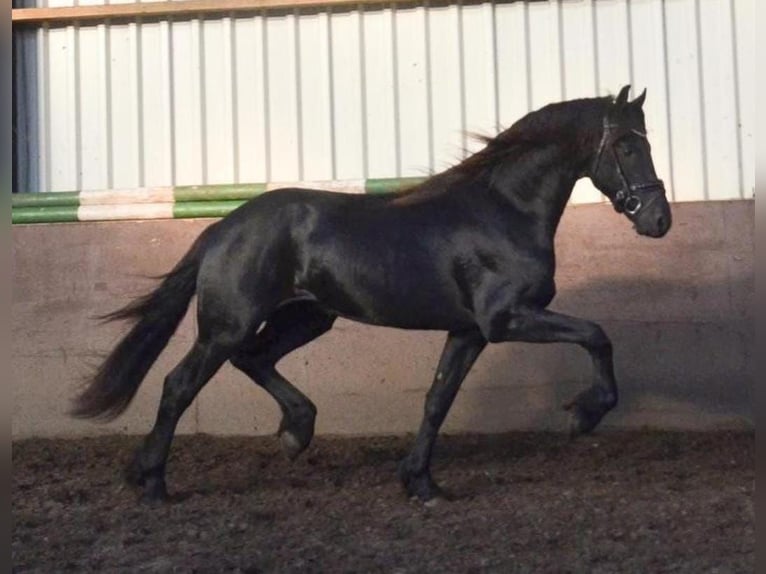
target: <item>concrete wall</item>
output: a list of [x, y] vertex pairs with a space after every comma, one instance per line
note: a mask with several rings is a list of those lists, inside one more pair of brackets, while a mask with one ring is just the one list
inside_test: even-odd
[[[675, 229], [660, 241], [637, 237], [626, 220], [604, 205], [577, 206], [567, 210], [558, 235], [559, 294], [552, 308], [600, 321], [614, 340], [622, 403], [604, 422], [611, 427], [651, 426], [700, 429], [753, 426], [754, 376], [753, 372], [754, 202], [735, 201], [674, 204]], [[75, 389], [124, 331], [123, 324], [99, 325], [90, 317], [113, 309], [154, 285], [147, 277], [167, 271], [209, 221], [199, 220], [13, 226], [14, 263], [12, 324], [13, 436], [77, 436], [109, 432], [143, 433], [151, 427], [163, 377], [189, 346], [195, 328], [191, 313], [146, 380], [129, 412], [112, 424], [102, 425], [69, 419], [64, 412]], [[333, 331], [282, 361], [282, 372], [308, 394], [319, 407], [318, 433], [404, 433], [417, 429], [424, 397], [445, 336], [440, 333], [407, 332], [364, 326], [341, 320]], [[588, 383], [590, 368], [586, 353], [577, 347], [566, 345], [501, 344], [488, 347], [467, 379], [445, 426], [446, 432], [565, 428], [566, 416], [558, 407]], [[274, 432], [279, 412], [269, 396], [227, 365], [203, 391], [181, 423], [180, 432], [258, 434]]]

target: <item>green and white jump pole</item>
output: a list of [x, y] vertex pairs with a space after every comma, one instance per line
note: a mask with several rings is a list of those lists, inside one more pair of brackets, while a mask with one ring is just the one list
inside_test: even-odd
[[391, 193], [402, 190], [422, 182], [425, 178], [411, 177], [405, 178], [349, 180], [312, 182], [264, 183], [189, 186], [175, 186], [114, 190], [12, 194], [12, 223], [17, 224], [128, 220], [223, 217], [250, 199], [267, 192], [282, 188], [305, 188], [357, 194], [372, 194]]

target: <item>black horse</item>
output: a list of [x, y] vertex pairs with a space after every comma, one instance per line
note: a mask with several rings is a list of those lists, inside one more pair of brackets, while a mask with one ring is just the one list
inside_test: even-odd
[[177, 422], [200, 390], [227, 360], [265, 389], [280, 405], [283, 415], [279, 433], [288, 456], [297, 456], [312, 440], [316, 410], [312, 402], [274, 369], [280, 358], [328, 331], [338, 316], [374, 325], [449, 332], [425, 406], [424, 417], [412, 451], [400, 464], [399, 476], [409, 494], [425, 501], [441, 494], [429, 471], [434, 440], [466, 374], [488, 341], [573, 342], [587, 349], [595, 366], [594, 383], [565, 406], [571, 412], [573, 434], [589, 432], [618, 401], [610, 340], [598, 324], [546, 310], [554, 295], [554, 234], [575, 182], [586, 175], [634, 225], [638, 234], [662, 238], [671, 227], [671, 214], [662, 181], [657, 178], [650, 154], [642, 109], [645, 93], [628, 102], [628, 85], [617, 96], [554, 103], [524, 117], [463, 162], [410, 189], [387, 196], [348, 195], [314, 190], [284, 189], [256, 197], [204, 231], [155, 291], [106, 317], [138, 321], [106, 359], [87, 388], [77, 397], [73, 414], [84, 417], [114, 418], [126, 409], [147, 372], [176, 329], [196, 292], [199, 334], [190, 351], [166, 378], [156, 422], [129, 468], [128, 479], [143, 487], [146, 500], [166, 499], [165, 466]]

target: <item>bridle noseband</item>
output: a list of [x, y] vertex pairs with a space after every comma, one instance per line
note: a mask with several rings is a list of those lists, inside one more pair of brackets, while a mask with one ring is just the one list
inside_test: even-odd
[[[618, 173], [623, 184], [621, 189], [617, 191], [612, 199], [613, 206], [618, 213], [624, 212], [631, 216], [635, 216], [645, 206], [641, 198], [633, 192], [655, 188], [662, 192], [651, 199], [647, 205], [651, 204], [660, 194], [665, 195], [663, 180], [658, 179], [637, 183], [630, 183], [626, 175], [618, 155], [614, 149], [614, 143], [620, 138], [614, 137], [614, 130], [623, 129], [622, 126], [610, 123], [605, 116], [603, 122], [603, 133], [591, 171], [592, 177], [596, 176], [604, 152], [608, 144], [616, 165]], [[631, 129], [628, 131], [647, 140], [647, 134], [635, 129]]]

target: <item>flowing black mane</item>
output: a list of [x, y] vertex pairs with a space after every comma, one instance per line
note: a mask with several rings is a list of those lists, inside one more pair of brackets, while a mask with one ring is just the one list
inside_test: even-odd
[[614, 101], [611, 96], [554, 103], [529, 113], [517, 121], [509, 128], [492, 137], [480, 135], [475, 137], [486, 144], [484, 148], [444, 171], [433, 175], [426, 180], [399, 193], [395, 201], [399, 203], [417, 202], [444, 193], [468, 183], [482, 181], [491, 182], [493, 169], [501, 165], [506, 168], [525, 157], [532, 151], [543, 149], [553, 143], [573, 157], [595, 147], [601, 134], [601, 121], [608, 107]]

